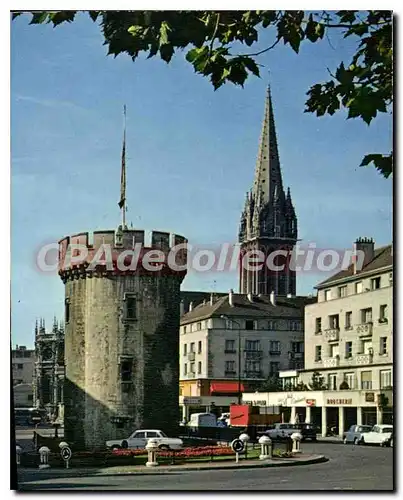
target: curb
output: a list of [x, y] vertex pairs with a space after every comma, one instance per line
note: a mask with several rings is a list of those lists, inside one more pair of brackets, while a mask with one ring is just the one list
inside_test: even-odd
[[[136, 470], [124, 472], [111, 472], [81, 471], [74, 472], [70, 469], [71, 473], [66, 474], [64, 473], [60, 474], [61, 471], [65, 471], [67, 469], [60, 469], [57, 471], [44, 470], [43, 474], [45, 477], [41, 478], [41, 473], [37, 474], [34, 480], [40, 480], [70, 477], [93, 477], [100, 476], [104, 477], [140, 475], [147, 475], [168, 474], [174, 472], [211, 471], [216, 470], [230, 470], [267, 468], [286, 467], [309, 465], [327, 462], [329, 459], [323, 455], [318, 455], [314, 457], [304, 460], [283, 461], [278, 463], [268, 463], [263, 461], [258, 463], [225, 465], [211, 466], [186, 467], [182, 466], [165, 466], [161, 468]], [[24, 478], [18, 482], [25, 483]], [[34, 469], [29, 471], [33, 473]], [[22, 471], [18, 474], [23, 474]]]

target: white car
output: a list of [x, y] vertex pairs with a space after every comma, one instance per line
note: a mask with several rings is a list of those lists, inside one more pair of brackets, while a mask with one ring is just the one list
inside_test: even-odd
[[281, 423], [278, 423], [271, 425], [265, 433], [267, 435], [271, 438], [284, 438], [289, 437], [295, 432], [297, 432], [296, 426], [293, 424]]
[[109, 448], [116, 449], [123, 448], [134, 449], [138, 448], [143, 449], [146, 447], [148, 440], [152, 438], [157, 440], [160, 449], [171, 450], [178, 450], [183, 448], [183, 441], [178, 438], [169, 438], [162, 430], [136, 430], [131, 436], [126, 439], [120, 440], [111, 440], [106, 442], [106, 447]]
[[384, 425], [377, 425], [373, 426], [372, 430], [368, 432], [362, 432], [362, 438], [359, 444], [377, 444], [381, 446], [388, 446], [391, 444], [393, 429], [393, 425], [382, 424]]

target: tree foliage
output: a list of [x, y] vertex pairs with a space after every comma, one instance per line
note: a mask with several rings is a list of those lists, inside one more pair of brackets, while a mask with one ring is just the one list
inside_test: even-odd
[[[228, 82], [242, 86], [251, 75], [259, 77], [264, 55], [281, 42], [298, 54], [302, 43], [315, 43], [328, 37], [329, 31], [339, 30], [345, 38], [351, 37], [357, 41], [356, 52], [348, 63], [341, 62], [333, 72], [328, 69], [330, 80], [312, 86], [308, 91], [305, 112], [315, 113], [319, 117], [327, 114], [332, 115], [344, 107], [348, 112], [347, 118], [361, 118], [369, 125], [379, 112], [383, 113], [390, 112], [393, 100], [392, 11], [328, 11], [317, 12], [295, 11], [87, 11], [91, 19], [100, 25], [109, 54], [116, 56], [125, 52], [135, 61], [140, 54], [146, 54], [148, 58], [158, 56], [168, 64], [177, 51], [186, 51], [186, 60], [192, 65], [196, 73], [209, 78], [215, 90]], [[32, 24], [50, 23], [54, 26], [74, 21], [77, 11], [30, 11]], [[360, 166], [374, 165], [386, 179], [393, 171], [392, 152], [387, 154], [372, 153], [365, 156]], [[259, 44], [259, 35], [262, 29], [269, 29], [273, 35], [273, 44], [254, 52], [238, 52], [242, 46], [250, 47]], [[15, 12], [14, 18], [24, 12]]]
[[311, 380], [308, 385], [310, 389], [314, 391], [325, 390], [327, 389], [327, 387], [324, 383], [324, 377], [319, 373], [321, 372], [313, 372]]

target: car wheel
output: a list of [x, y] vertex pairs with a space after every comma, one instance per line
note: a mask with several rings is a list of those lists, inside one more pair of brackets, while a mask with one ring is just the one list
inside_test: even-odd
[[121, 449], [121, 446], [117, 445], [113, 445], [115, 446], [112, 446], [112, 450], [116, 450]]
[[[347, 439], [348, 438], [344, 437], [343, 442], [343, 444], [347, 445], [348, 443]], [[356, 444], [356, 442], [353, 443]]]
[[312, 437], [312, 442], [316, 442], [317, 441], [317, 437]]
[[124, 440], [123, 442], [122, 440], [122, 445], [121, 445], [123, 449], [127, 449], [128, 447], [128, 441]]
[[355, 445], [359, 445], [361, 442], [358, 438], [354, 438], [353, 444]]

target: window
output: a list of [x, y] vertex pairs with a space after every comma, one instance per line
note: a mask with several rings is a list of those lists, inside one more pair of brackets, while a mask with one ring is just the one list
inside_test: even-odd
[[70, 301], [69, 299], [65, 299], [65, 323], [69, 323], [70, 319]]
[[321, 333], [322, 329], [322, 321], [321, 323], [322, 318], [321, 317], [317, 317], [315, 323], [315, 333], [317, 334]]
[[200, 360], [198, 363], [198, 372], [196, 373], [201, 374], [202, 372], [202, 363]]
[[235, 374], [235, 361], [226, 361], [225, 364], [225, 374]]
[[352, 329], [352, 312], [350, 311], [345, 313], [345, 329], [348, 330]]
[[344, 380], [348, 385], [349, 389], [354, 389], [354, 373], [349, 372], [344, 374]]
[[352, 342], [350, 341], [345, 343], [345, 358], [347, 358], [347, 359], [352, 357]]
[[343, 298], [347, 296], [347, 285], [338, 287], [338, 296], [339, 298]]
[[17, 368], [18, 370], [22, 370], [23, 368], [23, 364], [17, 364]]
[[301, 328], [301, 322], [299, 321], [290, 321], [290, 330], [293, 331], [299, 331]]
[[330, 357], [332, 358], [336, 358], [334, 357], [339, 356], [339, 344], [335, 344], [330, 346]]
[[187, 344], [184, 344], [183, 349], [183, 353], [185, 357], [187, 354]]
[[202, 325], [201, 322], [197, 322], [196, 326], [196, 330], [200, 330], [202, 329]]
[[245, 366], [245, 370], [247, 373], [256, 375], [261, 373], [260, 372], [261, 368], [260, 361], [252, 360], [246, 360]]
[[277, 376], [280, 369], [280, 363], [278, 362], [270, 362], [270, 376]]
[[202, 341], [198, 341], [198, 354], [201, 354], [202, 352]]
[[372, 371], [364, 371], [360, 373], [361, 379], [361, 389], [364, 390], [371, 390], [372, 388]]
[[225, 323], [225, 327], [226, 329], [231, 330], [233, 329], [233, 324], [232, 320], [228, 319], [226, 319]]
[[329, 328], [332, 329], [339, 329], [339, 315], [337, 314], [333, 315], [331, 315], [328, 317], [329, 321]]
[[146, 437], [146, 432], [142, 431], [138, 431], [140, 432], [136, 432], [135, 436], [136, 440], [138, 438], [145, 439]]
[[280, 353], [281, 351], [281, 345], [280, 341], [270, 341], [270, 353]]
[[362, 293], [362, 282], [357, 282], [355, 285], [355, 290], [356, 294]]
[[271, 330], [275, 330], [277, 329], [277, 325], [276, 321], [272, 320], [269, 320], [268, 323], [268, 329]]
[[190, 374], [193, 374], [194, 376], [195, 372], [195, 363], [193, 362], [191, 363], [190, 364]]
[[120, 364], [121, 380], [123, 382], [131, 382], [132, 380], [132, 374], [133, 360], [128, 358], [129, 359], [122, 359]]
[[136, 319], [137, 314], [136, 313], [136, 297], [131, 295], [126, 294], [125, 297], [125, 319], [128, 320], [132, 320]]
[[387, 305], [381, 305], [380, 308], [379, 319], [379, 323], [387, 323], [388, 321], [388, 310]]
[[387, 354], [387, 337], [381, 337], [380, 340], [380, 355], [384, 355]]
[[184, 364], [184, 373], [183, 371], [184, 375], [187, 375], [187, 364]]
[[254, 341], [250, 340], [246, 340], [245, 343], [245, 350], [248, 351], [260, 351], [260, 341], [258, 340]]
[[371, 323], [372, 321], [372, 308], [361, 309], [361, 322], [364, 323]]
[[326, 302], [327, 301], [331, 299], [331, 290], [325, 290], [324, 294], [324, 298]]
[[254, 328], [254, 323], [256, 323], [252, 320], [246, 320], [245, 323], [245, 329], [248, 330], [253, 330]]
[[190, 353], [194, 353], [195, 351], [195, 344], [193, 341], [190, 345]]
[[329, 374], [328, 377], [328, 389], [331, 390], [337, 390], [337, 374]]
[[184, 326], [183, 330], [183, 334], [184, 332], [186, 335], [187, 331], [187, 326]]
[[390, 388], [392, 387], [392, 377], [391, 370], [381, 370], [380, 373], [380, 387], [381, 389]]
[[225, 352], [228, 353], [235, 353], [235, 340], [225, 340]]
[[294, 341], [290, 343], [291, 352], [296, 353], [303, 353], [303, 342], [295, 341]]
[[322, 360], [322, 347], [321, 345], [317, 345], [316, 347], [315, 345], [315, 361], [317, 362]]
[[381, 277], [371, 278], [371, 290], [376, 290], [380, 288], [381, 282]]
[[362, 342], [362, 352], [365, 354], [373, 354], [372, 340], [365, 340], [363, 341]]
[[160, 437], [156, 431], [147, 431], [147, 438], [156, 438]]

